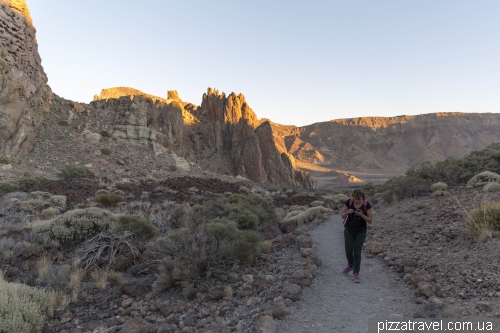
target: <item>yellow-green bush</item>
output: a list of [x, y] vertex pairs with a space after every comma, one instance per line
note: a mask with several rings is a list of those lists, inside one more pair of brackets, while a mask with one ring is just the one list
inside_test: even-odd
[[276, 220], [276, 215], [273, 205], [265, 199], [256, 195], [249, 195], [249, 196], [238, 194], [233, 194], [229, 196], [222, 198], [214, 205], [213, 209], [223, 216], [235, 221], [240, 229], [255, 229], [261, 222]]
[[336, 194], [338, 195], [334, 195], [332, 199], [333, 199], [335, 203], [343, 203], [349, 199], [351, 197], [344, 194]]
[[32, 230], [41, 237], [44, 241], [56, 241], [62, 245], [72, 244], [76, 242], [81, 242], [90, 238], [100, 232], [108, 230], [111, 225], [117, 221], [116, 217], [109, 211], [93, 207], [92, 208], [71, 210], [62, 215], [51, 220], [32, 223]]
[[500, 202], [495, 202], [493, 203], [486, 203], [474, 209], [470, 212], [466, 214], [465, 223], [466, 229], [476, 240], [483, 241], [491, 237], [491, 230], [500, 230]]
[[1, 273], [0, 276], [0, 332], [10, 332], [23, 333], [40, 332], [44, 325], [45, 319], [45, 313], [47, 306], [47, 294], [42, 290], [30, 287], [26, 285], [17, 283], [9, 283], [3, 280]]
[[490, 182], [500, 182], [500, 175], [496, 173], [488, 171], [484, 171], [480, 173], [479, 173], [474, 176], [467, 182], [466, 186], [467, 188], [483, 186]]
[[282, 221], [286, 222], [293, 221], [297, 222], [297, 225], [300, 225], [309, 222], [313, 220], [322, 214], [326, 212], [332, 212], [332, 210], [324, 207], [322, 206], [316, 206], [318, 207], [313, 207], [308, 209], [293, 216], [287, 217]]
[[483, 191], [488, 192], [496, 192], [500, 191], [500, 183], [498, 182], [491, 182], [483, 186]]
[[19, 186], [15, 184], [3, 183], [4, 184], [0, 184], [0, 194], [8, 193], [17, 191], [19, 188]]
[[61, 169], [58, 175], [62, 178], [90, 178], [94, 176], [93, 174], [87, 167], [79, 165], [67, 165]]
[[65, 207], [67, 201], [66, 196], [58, 195], [54, 195], [49, 198], [49, 202], [53, 205], [60, 207]]
[[449, 194], [449, 192], [445, 190], [438, 190], [434, 191], [431, 195], [433, 197], [445, 196]]
[[432, 184], [430, 189], [431, 189], [432, 192], [439, 191], [437, 190], [446, 191], [448, 189], [448, 185], [446, 183], [442, 182], [439, 182]]
[[137, 215], [123, 215], [118, 217], [118, 221], [114, 229], [115, 232], [120, 233], [127, 231], [133, 232], [136, 238], [144, 240], [148, 240], [158, 235], [159, 233], [159, 229], [145, 217]]

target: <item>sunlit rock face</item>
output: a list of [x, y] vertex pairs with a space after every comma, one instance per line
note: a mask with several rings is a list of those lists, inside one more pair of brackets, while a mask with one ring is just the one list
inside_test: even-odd
[[26, 2], [22, 0], [0, 0], [0, 145], [1, 154], [8, 156], [24, 152], [31, 147], [34, 139], [34, 132], [50, 109], [53, 96], [50, 88], [47, 84], [47, 77], [42, 67], [35, 36], [36, 30], [33, 26]]

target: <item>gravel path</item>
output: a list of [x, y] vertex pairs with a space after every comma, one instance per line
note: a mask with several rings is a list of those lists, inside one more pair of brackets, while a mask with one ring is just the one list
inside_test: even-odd
[[417, 309], [417, 305], [413, 300], [413, 290], [404, 283], [390, 267], [386, 266], [377, 258], [367, 259], [363, 253], [360, 275], [361, 283], [357, 284], [352, 281], [352, 274], [346, 276], [341, 273], [346, 264], [344, 249], [342, 218], [336, 214], [310, 232], [314, 244], [323, 264], [312, 286], [304, 291], [302, 300], [291, 307], [291, 314], [277, 324], [277, 332], [298, 333], [336, 332], [363, 333], [368, 332], [368, 318], [392, 318], [397, 317], [410, 318]]

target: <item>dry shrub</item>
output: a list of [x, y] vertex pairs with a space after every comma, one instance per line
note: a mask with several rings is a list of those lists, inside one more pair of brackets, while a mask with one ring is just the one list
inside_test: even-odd
[[101, 194], [96, 197], [96, 202], [100, 203], [105, 207], [114, 207], [119, 203], [124, 201], [124, 200], [123, 196], [116, 194]]
[[264, 241], [260, 244], [260, 249], [261, 253], [267, 254], [271, 253], [272, 247], [272, 242], [268, 240]]
[[314, 201], [310, 203], [311, 208], [312, 207], [323, 206], [324, 204], [324, 202], [322, 201], [316, 200], [318, 201]]
[[97, 288], [100, 289], [105, 289], [107, 284], [108, 278], [108, 270], [100, 269], [96, 268], [96, 269], [92, 271], [91, 276], [92, 280], [94, 281]]
[[492, 238], [492, 231], [500, 230], [500, 202], [495, 202], [493, 203], [487, 203], [483, 204], [469, 212], [466, 213], [465, 223], [466, 229], [477, 241], [485, 241]]
[[226, 285], [224, 289], [224, 296], [229, 299], [233, 299], [233, 290], [232, 286], [228, 285]]
[[76, 250], [82, 265], [87, 269], [92, 266], [104, 265], [109, 268], [115, 261], [117, 254], [127, 248], [130, 250], [134, 257], [134, 259], [140, 256], [140, 252], [132, 243], [133, 234], [129, 232], [119, 235], [106, 232], [102, 232], [97, 235], [83, 244]]
[[58, 175], [59, 177], [67, 179], [68, 178], [89, 178], [94, 177], [93, 173], [86, 167], [85, 166], [77, 165], [67, 165], [61, 169]]

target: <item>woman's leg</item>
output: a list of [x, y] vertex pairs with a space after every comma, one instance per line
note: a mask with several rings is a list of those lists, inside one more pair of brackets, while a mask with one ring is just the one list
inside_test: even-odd
[[359, 233], [355, 235], [353, 235], [354, 241], [353, 252], [354, 250], [353, 261], [353, 273], [358, 274], [359, 274], [360, 270], [361, 259], [361, 255], [364, 241], [365, 241], [367, 236], [366, 232], [362, 232], [364, 233]]
[[349, 267], [353, 268], [354, 262], [354, 257], [353, 255], [355, 242], [354, 244], [355, 239], [355, 235], [351, 233], [346, 229], [344, 229], [344, 230], [345, 252]]

